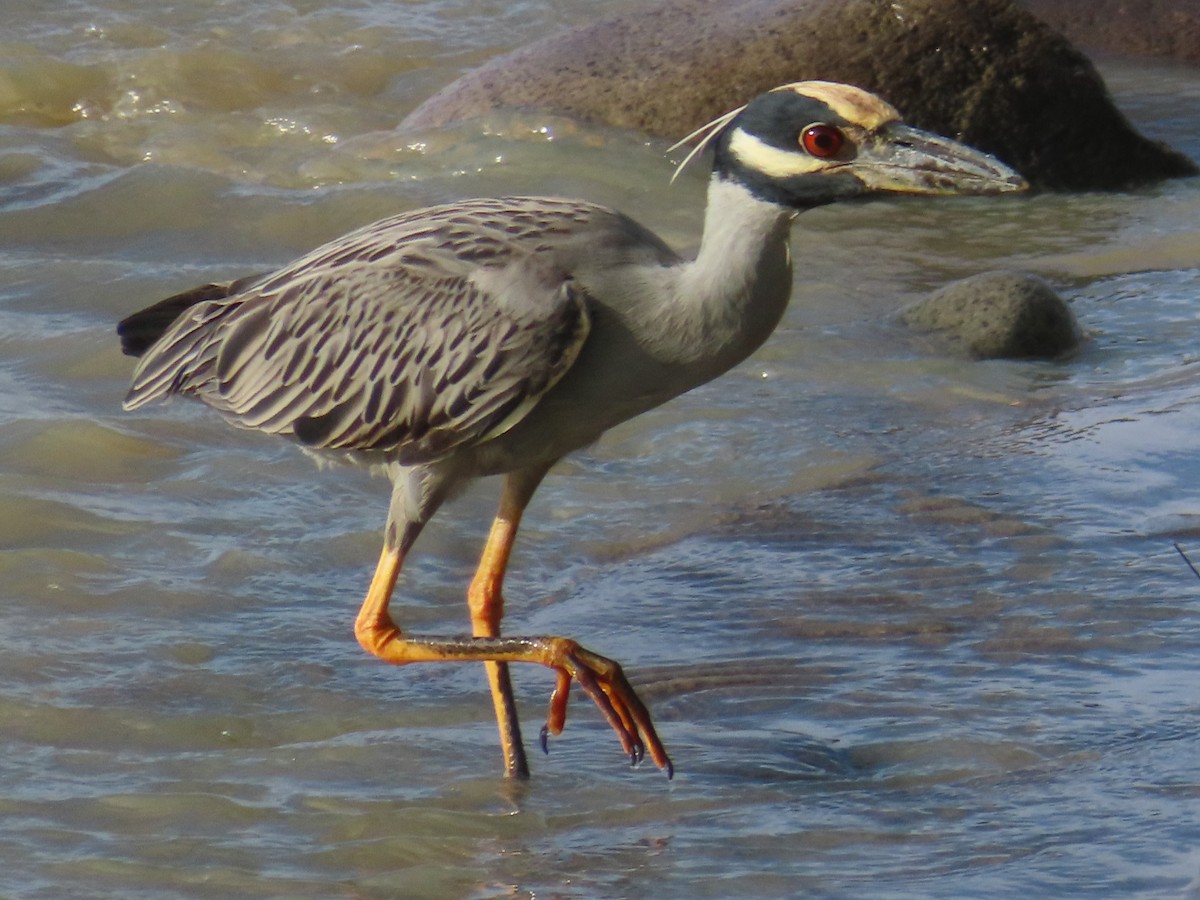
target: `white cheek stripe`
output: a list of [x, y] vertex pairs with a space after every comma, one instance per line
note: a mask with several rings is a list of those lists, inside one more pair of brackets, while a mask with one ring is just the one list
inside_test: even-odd
[[805, 154], [799, 147], [793, 152], [769, 145], [753, 135], [739, 128], [733, 132], [728, 146], [731, 154], [745, 167], [771, 178], [783, 179], [812, 173], [828, 167], [828, 163]]

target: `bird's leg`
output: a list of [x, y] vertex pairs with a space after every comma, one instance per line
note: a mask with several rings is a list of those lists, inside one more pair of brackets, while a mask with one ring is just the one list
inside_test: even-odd
[[[526, 490], [516, 478], [509, 476], [505, 481], [499, 509], [493, 523], [474, 578], [467, 593], [474, 637], [499, 638], [503, 609], [502, 584], [523, 510], [541, 476]], [[507, 776], [511, 778], [529, 778], [529, 768], [521, 735], [508, 663], [488, 661], [485, 666], [495, 710]]]
[[[547, 731], [557, 734], [563, 727], [570, 681], [575, 680], [600, 709], [619, 738], [626, 753], [636, 762], [647, 752], [658, 767], [671, 774], [674, 770], [646, 709], [626, 679], [618, 663], [587, 650], [571, 639], [554, 636], [518, 637], [480, 637], [429, 639], [406, 637], [391, 617], [388, 606], [407, 553], [421, 530], [420, 523], [407, 523], [399, 536], [390, 533], [355, 625], [356, 638], [367, 651], [390, 664], [401, 665], [418, 662], [449, 661], [518, 662], [539, 664], [555, 670], [558, 675], [557, 687], [551, 699]], [[501, 543], [511, 545], [511, 537]], [[515, 532], [516, 520], [510, 522]]]
[[407, 552], [415, 536], [403, 546], [394, 546], [393, 541], [386, 542], [363, 604], [355, 621], [355, 635], [364, 648], [378, 656], [376, 649], [403, 639], [400, 630], [395, 624], [387, 610]]

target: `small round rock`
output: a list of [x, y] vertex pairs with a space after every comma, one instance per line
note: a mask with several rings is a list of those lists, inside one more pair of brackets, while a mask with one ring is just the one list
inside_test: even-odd
[[990, 271], [950, 283], [901, 312], [901, 320], [913, 329], [938, 333], [949, 338], [976, 359], [1054, 359], [1076, 351], [1082, 339], [1082, 332], [1068, 303], [1043, 279], [1030, 273], [1014, 271]]

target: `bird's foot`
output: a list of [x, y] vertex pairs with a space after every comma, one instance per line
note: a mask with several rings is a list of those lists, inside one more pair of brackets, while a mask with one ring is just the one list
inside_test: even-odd
[[654, 728], [649, 712], [627, 680], [619, 663], [588, 650], [569, 638], [556, 638], [554, 642], [552, 667], [557, 673], [557, 683], [550, 699], [547, 721], [541, 730], [540, 739], [543, 751], [548, 753], [548, 738], [550, 734], [559, 735], [564, 727], [571, 683], [575, 680], [598, 707], [617, 735], [632, 764], [636, 765], [648, 754], [657, 767], [666, 772], [668, 778], [673, 777], [673, 766]]

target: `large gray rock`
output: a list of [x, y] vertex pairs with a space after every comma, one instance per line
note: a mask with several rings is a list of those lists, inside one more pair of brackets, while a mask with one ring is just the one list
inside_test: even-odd
[[662, 4], [561, 33], [494, 60], [465, 75], [415, 110], [401, 125], [407, 129], [434, 128], [500, 108], [534, 110], [676, 138], [767, 89], [791, 81], [819, 78], [855, 83], [892, 101], [912, 124], [956, 137], [1008, 161], [1038, 187], [1057, 189], [1113, 189], [1167, 177], [1195, 174], [1198, 167], [1184, 156], [1139, 135], [1115, 108], [1094, 66], [1062, 36], [1008, 0], [704, 0], [668, 0]]
[[903, 321], [914, 329], [939, 333], [977, 359], [1054, 359], [1075, 350], [1081, 341], [1081, 331], [1068, 303], [1041, 278], [1024, 272], [991, 271], [951, 283], [906, 309], [901, 315]]

